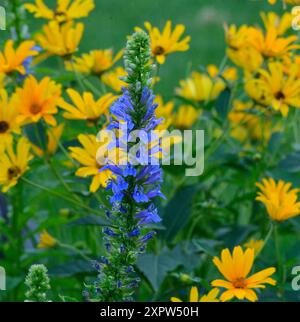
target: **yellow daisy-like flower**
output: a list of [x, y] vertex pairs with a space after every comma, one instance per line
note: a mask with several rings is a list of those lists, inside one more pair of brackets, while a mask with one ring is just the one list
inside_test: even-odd
[[[212, 289], [207, 295], [202, 295], [204, 296], [200, 297], [199, 296], [198, 288], [194, 286], [194, 287], [191, 288], [189, 296], [189, 302], [219, 302], [218, 296], [219, 292], [220, 291], [216, 288]], [[171, 297], [171, 302], [184, 302], [180, 299], [175, 297]]]
[[263, 12], [260, 14], [265, 28], [267, 30], [274, 28], [276, 29], [278, 35], [280, 36], [284, 34], [287, 30], [291, 28], [292, 24], [293, 17], [291, 13], [287, 12], [286, 12], [281, 16], [280, 16], [274, 12]]
[[7, 92], [5, 89], [0, 89], [0, 139], [1, 141], [12, 135], [12, 133], [16, 133], [19, 134], [20, 132], [20, 125], [17, 121], [17, 118], [19, 114], [19, 107], [14, 103], [15, 99], [13, 96], [10, 100]]
[[249, 30], [249, 38], [248, 40], [251, 46], [259, 52], [264, 57], [282, 57], [290, 53], [291, 50], [298, 49], [300, 48], [299, 45], [293, 43], [299, 38], [295, 35], [284, 38], [279, 36], [278, 32], [276, 27], [269, 27], [265, 34], [262, 29], [251, 27]]
[[35, 4], [27, 3], [23, 6], [31, 13], [34, 14], [34, 18], [43, 18], [49, 20], [55, 20], [61, 23], [72, 20], [87, 17], [91, 11], [95, 8], [94, 0], [57, 0], [57, 4], [54, 10], [50, 9], [44, 2], [43, 0], [35, 0]]
[[173, 118], [172, 114], [174, 109], [174, 103], [171, 101], [164, 103], [163, 98], [159, 95], [157, 95], [155, 99], [155, 103], [159, 105], [158, 106], [155, 111], [155, 114], [158, 119], [163, 119], [162, 123], [158, 125], [157, 130], [161, 130], [166, 129], [171, 125]]
[[3, 192], [7, 192], [11, 188], [16, 185], [21, 176], [29, 169], [28, 163], [33, 157], [30, 151], [30, 144], [26, 138], [20, 138], [17, 144], [16, 152], [14, 148], [14, 144], [12, 139], [7, 140], [5, 143], [5, 147], [4, 151], [0, 154], [0, 183]]
[[241, 300], [247, 299], [252, 302], [259, 300], [254, 290], [254, 289], [261, 288], [265, 288], [265, 284], [276, 285], [276, 281], [270, 277], [277, 270], [273, 267], [265, 269], [248, 277], [254, 262], [255, 253], [253, 248], [247, 248], [244, 253], [241, 245], [234, 248], [232, 255], [228, 249], [224, 249], [221, 254], [221, 261], [218, 257], [214, 257], [213, 262], [217, 267], [220, 273], [224, 276], [226, 280], [214, 280], [211, 284], [215, 287], [221, 287], [227, 289], [220, 297], [221, 301], [228, 301], [234, 298]]
[[58, 104], [60, 107], [66, 111], [63, 115], [66, 119], [81, 120], [87, 120], [91, 124], [96, 124], [96, 123], [101, 115], [107, 114], [110, 106], [117, 97], [110, 93], [106, 94], [96, 101], [93, 95], [89, 92], [84, 92], [82, 96], [76, 91], [70, 88], [66, 91], [72, 103], [72, 105], [61, 99]]
[[[268, 143], [273, 133], [281, 131], [281, 122], [274, 123], [273, 119], [269, 117], [265, 110], [258, 106], [254, 110], [253, 102], [244, 102], [237, 100], [233, 100], [233, 109], [229, 112], [228, 117], [232, 128], [231, 131], [231, 136], [243, 143], [247, 143], [250, 140], [262, 142], [264, 145]], [[259, 111], [265, 114], [262, 115], [256, 115]]]
[[260, 252], [264, 245], [264, 240], [257, 240], [251, 239], [251, 240], [245, 243], [244, 242], [244, 247], [246, 248], [250, 248], [254, 249], [255, 255], [255, 256]]
[[103, 50], [94, 50], [87, 54], [84, 54], [80, 57], [74, 57], [72, 61], [66, 62], [66, 69], [69, 71], [73, 71], [74, 69], [80, 73], [89, 74], [100, 76], [107, 71], [121, 58], [123, 54], [123, 50], [120, 50], [114, 57], [112, 49], [107, 49]]
[[58, 143], [63, 133], [64, 127], [65, 126], [63, 123], [55, 127], [47, 129], [47, 140], [48, 138], [47, 144], [46, 151], [44, 151], [39, 147], [33, 144], [32, 143], [32, 148], [35, 153], [39, 156], [41, 157], [46, 154], [46, 155], [50, 156], [55, 154], [58, 148]]
[[120, 77], [123, 77], [127, 75], [127, 74], [124, 68], [122, 67], [116, 67], [114, 70], [106, 72], [105, 73], [101, 75], [101, 80], [104, 84], [112, 89], [116, 92], [118, 93], [121, 92], [122, 88], [127, 86], [127, 83], [120, 79]]
[[263, 58], [261, 54], [254, 48], [249, 44], [249, 40], [250, 32], [249, 34], [250, 27], [244, 25], [238, 28], [234, 25], [229, 26], [225, 25], [225, 36], [228, 47], [226, 51], [229, 58], [234, 64], [242, 68], [246, 71], [251, 72], [255, 71], [261, 66], [263, 62]]
[[[294, 5], [300, 4], [300, 0], [282, 0], [284, 3]], [[273, 5], [274, 4], [278, 1], [276, 0], [268, 0], [269, 3]]]
[[31, 74], [24, 82], [23, 88], [17, 88], [16, 91], [17, 103], [20, 107], [20, 114], [18, 117], [18, 121], [23, 124], [24, 123], [33, 123], [37, 122], [41, 119], [45, 119], [45, 122], [53, 126], [56, 126], [56, 121], [53, 115], [57, 113], [58, 111], [57, 107], [58, 101], [61, 95], [61, 85], [57, 84], [48, 77], [43, 78], [39, 83]]
[[189, 105], [181, 105], [178, 110], [178, 111], [173, 117], [173, 119], [172, 123], [176, 129], [187, 129], [191, 128], [198, 118], [201, 113], [201, 112], [194, 108], [193, 106]]
[[0, 89], [5, 87], [6, 75], [5, 73], [0, 73]]
[[300, 214], [300, 203], [298, 200], [298, 195], [299, 189], [291, 189], [292, 185], [291, 183], [285, 183], [284, 181], [280, 180], [276, 183], [274, 179], [271, 178], [267, 179], [263, 179], [261, 183], [256, 183], [256, 185], [260, 190], [256, 199], [264, 204], [267, 210], [268, 214], [274, 221], [281, 222], [297, 216]]
[[185, 80], [180, 80], [180, 88], [176, 88], [176, 93], [180, 96], [187, 99], [195, 102], [195, 103], [212, 101], [218, 97], [221, 92], [225, 89], [226, 85], [223, 80], [219, 78], [213, 79], [208, 75], [203, 73], [196, 72], [192, 72], [191, 77]]
[[14, 50], [14, 44], [13, 40], [8, 40], [5, 45], [3, 53], [0, 50], [0, 73], [9, 74], [15, 71], [19, 72], [20, 74], [24, 75], [26, 74], [26, 70], [23, 64], [27, 58], [32, 57], [38, 55], [38, 51], [34, 50], [35, 42], [33, 41], [24, 41]]
[[[167, 21], [167, 22], [162, 32], [161, 33], [157, 27], [153, 27], [149, 22], [145, 22], [145, 27], [149, 34], [151, 42], [151, 46], [152, 54], [156, 59], [159, 64], [164, 64], [167, 55], [174, 52], [180, 51], [181, 52], [189, 50], [189, 44], [191, 37], [187, 35], [184, 39], [180, 40], [185, 30], [185, 26], [181, 24], [175, 26], [175, 28], [172, 32], [172, 25], [171, 21]], [[136, 30], [140, 30], [137, 27]]]
[[225, 71], [220, 72], [219, 68], [216, 66], [212, 64], [211, 64], [207, 66], [207, 71], [209, 75], [213, 78], [219, 77], [220, 76], [226, 80], [229, 81], [233, 82], [237, 80], [238, 76], [237, 69], [233, 67], [229, 67], [224, 70]]
[[46, 231], [46, 230], [42, 232], [40, 236], [40, 241], [38, 245], [37, 244], [37, 248], [41, 249], [45, 249], [54, 248], [57, 244], [58, 243], [56, 239], [53, 237]]
[[96, 159], [97, 154], [98, 150], [103, 144], [96, 141], [96, 136], [92, 135], [79, 135], [78, 139], [81, 144], [84, 148], [76, 147], [70, 147], [71, 155], [72, 159], [73, 158], [84, 166], [77, 170], [76, 175], [80, 177], [84, 177], [93, 176], [92, 182], [90, 186], [90, 192], [94, 193], [98, 190], [100, 186], [106, 187], [107, 181], [112, 175], [111, 171], [107, 170], [99, 171], [101, 168]]
[[294, 64], [289, 67], [289, 71], [285, 73], [285, 67], [282, 63], [276, 62], [271, 62], [268, 66], [268, 71], [261, 69], [259, 71], [259, 77], [254, 77], [247, 82], [245, 86], [245, 89], [248, 95], [257, 102], [265, 106], [271, 106], [275, 111], [280, 111], [283, 116], [287, 116], [290, 106], [300, 108], [300, 80], [297, 76], [298, 71], [298, 67]]
[[68, 59], [78, 50], [78, 47], [82, 37], [84, 29], [84, 25], [81, 23], [74, 24], [73, 22], [68, 22], [62, 25], [55, 21], [52, 21], [43, 27], [43, 33], [36, 36], [36, 38], [41, 47], [51, 55], [56, 55]]

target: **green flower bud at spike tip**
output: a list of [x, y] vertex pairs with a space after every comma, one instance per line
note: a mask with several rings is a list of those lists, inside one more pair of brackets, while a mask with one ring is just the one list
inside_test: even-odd
[[142, 89], [143, 88], [150, 85], [153, 70], [154, 66], [150, 64], [151, 58], [150, 39], [148, 35], [144, 31], [140, 31], [133, 34], [127, 43], [124, 55], [124, 61], [125, 69], [128, 75], [124, 80], [128, 83], [130, 92], [132, 96], [137, 96], [137, 91], [141, 93]]
[[28, 274], [25, 280], [25, 284], [28, 288], [28, 290], [25, 295], [27, 299], [27, 301], [32, 302], [49, 302], [49, 300], [47, 300], [47, 293], [50, 289], [50, 280], [47, 273], [47, 268], [43, 265], [32, 265], [29, 270]]

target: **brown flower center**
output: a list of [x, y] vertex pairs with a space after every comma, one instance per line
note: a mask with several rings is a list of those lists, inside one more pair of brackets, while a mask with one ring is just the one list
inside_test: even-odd
[[280, 91], [275, 94], [275, 98], [278, 100], [282, 100], [285, 99], [285, 94], [281, 91]]
[[162, 46], [158, 46], [154, 48], [153, 53], [155, 55], [160, 55], [164, 54], [165, 51], [163, 47]]
[[30, 107], [30, 112], [35, 115], [41, 112], [42, 108], [41, 105], [37, 104], [32, 104]]
[[5, 121], [0, 121], [0, 133], [4, 133], [8, 131], [9, 127], [9, 124]]
[[9, 168], [7, 172], [8, 179], [11, 180], [16, 177], [21, 173], [21, 170], [16, 166], [12, 166], [14, 167]]
[[247, 284], [245, 278], [238, 278], [232, 282], [234, 287], [237, 288], [243, 289], [246, 288]]

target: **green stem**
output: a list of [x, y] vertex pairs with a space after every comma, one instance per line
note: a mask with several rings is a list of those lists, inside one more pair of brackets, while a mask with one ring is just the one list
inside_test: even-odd
[[72, 68], [72, 70], [80, 87], [82, 88], [80, 89], [84, 92], [86, 90], [83, 82], [82, 81], [82, 80], [78, 72], [75, 68], [74, 63], [71, 57], [70, 61]]
[[263, 247], [259, 250], [255, 256], [256, 259], [259, 256], [263, 249], [265, 247], [269, 240], [272, 234], [274, 229], [274, 225], [272, 221], [270, 224], [270, 228], [264, 240]]
[[89, 207], [60, 193], [50, 189], [37, 183], [33, 182], [30, 180], [24, 177], [23, 176], [21, 180], [30, 185], [34, 187], [47, 192], [52, 195], [71, 203], [79, 207], [88, 211], [102, 216], [103, 214], [103, 213]]
[[57, 178], [63, 186], [67, 192], [73, 196], [78, 202], [82, 202], [82, 201], [71, 189], [60, 174], [55, 167], [53, 163], [49, 158], [47, 161], [47, 162], [52, 171]]
[[22, 40], [22, 35], [21, 20], [19, 16], [18, 10], [19, 10], [20, 5], [20, 1], [18, 0], [12, 0], [12, 10], [14, 17], [14, 21], [13, 23], [14, 25], [17, 38], [17, 43], [20, 43]]
[[81, 251], [75, 247], [71, 246], [72, 245], [64, 244], [59, 242], [58, 245], [60, 247], [71, 251], [80, 255], [84, 260], [88, 261], [92, 261], [92, 259], [86, 255]]
[[277, 262], [279, 278], [279, 282], [278, 284], [280, 296], [283, 300], [284, 296], [284, 274], [283, 263], [280, 248], [280, 244], [278, 230], [278, 224], [276, 223], [274, 223], [274, 237], [275, 247]]

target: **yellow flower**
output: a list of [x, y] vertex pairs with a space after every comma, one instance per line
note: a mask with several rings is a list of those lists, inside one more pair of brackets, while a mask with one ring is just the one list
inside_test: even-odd
[[96, 141], [96, 136], [92, 135], [79, 135], [78, 139], [81, 144], [84, 148], [74, 147], [69, 148], [71, 152], [71, 156], [76, 160], [84, 166], [77, 170], [76, 175], [80, 177], [84, 177], [93, 176], [92, 182], [90, 186], [90, 192], [96, 192], [100, 186], [106, 187], [107, 181], [112, 175], [111, 171], [107, 170], [99, 171], [101, 168], [96, 159], [98, 149], [103, 145]]
[[0, 156], [0, 183], [3, 192], [7, 192], [10, 188], [16, 185], [19, 179], [28, 169], [28, 164], [30, 160], [31, 160], [33, 156], [30, 152], [30, 144], [25, 137], [18, 140], [16, 151], [14, 151], [14, 146], [12, 138], [5, 142], [5, 148], [3, 152]]
[[248, 40], [250, 45], [260, 53], [264, 57], [282, 57], [287, 54], [292, 50], [300, 48], [299, 45], [295, 45], [294, 42], [299, 38], [295, 35], [284, 38], [279, 36], [278, 32], [276, 27], [270, 27], [267, 29], [265, 35], [262, 30], [257, 28], [252, 27], [248, 29], [249, 33], [249, 37]]
[[47, 140], [48, 138], [47, 144], [46, 151], [44, 151], [39, 147], [33, 144], [32, 143], [32, 148], [35, 153], [39, 156], [42, 157], [45, 153], [49, 156], [54, 155], [56, 152], [58, 147], [58, 143], [63, 133], [64, 128], [64, 124], [63, 123], [55, 127], [51, 128], [47, 130]]
[[[196, 288], [195, 286], [191, 288], [189, 298], [189, 302], [219, 302], [218, 298], [219, 290], [216, 288], [212, 289], [207, 295], [203, 295], [203, 296], [199, 298], [199, 293], [197, 287]], [[175, 297], [171, 297], [171, 302], [184, 302], [180, 299]]]
[[111, 88], [116, 92], [121, 92], [122, 87], [126, 87], [128, 85], [124, 81], [120, 79], [120, 77], [124, 77], [127, 74], [123, 67], [116, 67], [114, 70], [110, 71], [107, 72], [101, 75], [101, 81], [107, 86]]
[[[250, 139], [256, 141], [262, 142], [264, 145], [268, 143], [273, 133], [282, 131], [280, 122], [274, 123], [272, 118], [268, 116], [267, 111], [264, 109], [258, 106], [254, 109], [253, 102], [242, 102], [238, 100], [233, 100], [233, 109], [229, 112], [228, 117], [232, 127], [231, 132], [231, 136], [243, 143], [247, 143]], [[258, 111], [264, 114], [262, 115], [258, 115]]]
[[0, 89], [5, 87], [5, 85], [6, 75], [4, 73], [0, 73]]
[[57, 244], [58, 243], [56, 239], [54, 238], [53, 238], [46, 230], [42, 232], [40, 236], [40, 241], [38, 245], [37, 244], [37, 248], [41, 249], [54, 248]]
[[[282, 0], [284, 3], [289, 4], [295, 5], [300, 4], [300, 0]], [[278, 1], [276, 0], [268, 0], [269, 3], [273, 5], [274, 4]]]
[[257, 296], [254, 289], [259, 288], [265, 288], [265, 284], [276, 285], [276, 281], [269, 277], [277, 270], [272, 267], [263, 270], [248, 277], [254, 262], [254, 249], [248, 248], [244, 253], [241, 246], [238, 246], [234, 248], [232, 255], [228, 249], [224, 249], [221, 254], [221, 261], [218, 257], [214, 257], [213, 262], [217, 267], [220, 272], [225, 278], [227, 280], [215, 280], [212, 282], [212, 286], [217, 287], [221, 287], [227, 289], [220, 297], [221, 301], [228, 301], [235, 297], [241, 300], [247, 299], [253, 302], [258, 300]]
[[57, 4], [56, 9], [52, 10], [45, 4], [43, 0], [35, 0], [35, 4], [26, 3], [24, 6], [30, 13], [34, 14], [34, 18], [42, 18], [50, 20], [56, 20], [60, 23], [80, 18], [87, 17], [91, 11], [95, 8], [94, 0], [57, 0]]
[[298, 71], [298, 67], [294, 64], [290, 66], [288, 73], [286, 74], [284, 70], [285, 68], [283, 64], [278, 62], [271, 62], [268, 66], [268, 71], [261, 69], [259, 71], [259, 77], [254, 77], [247, 82], [245, 86], [245, 89], [248, 95], [257, 102], [265, 106], [271, 106], [275, 111], [280, 111], [283, 116], [287, 116], [290, 106], [300, 108], [300, 80], [297, 76]]
[[101, 76], [105, 72], [111, 68], [123, 55], [123, 50], [121, 50], [113, 57], [113, 49], [107, 49], [105, 50], [94, 50], [87, 54], [84, 54], [80, 57], [74, 57], [72, 61], [66, 62], [66, 68], [69, 72], [75, 70], [82, 73], [87, 74], [92, 74], [97, 76]]
[[[180, 39], [183, 34], [185, 30], [185, 26], [181, 24], [175, 26], [175, 28], [172, 32], [172, 25], [171, 21], [167, 21], [163, 31], [161, 33], [157, 27], [153, 27], [149, 22], [145, 22], [145, 27], [149, 33], [151, 44], [152, 55], [154, 56], [159, 64], [164, 64], [167, 55], [174, 52], [181, 51], [181, 52], [189, 50], [189, 43], [192, 37], [188, 36], [181, 40]], [[137, 30], [140, 28], [136, 28]]]
[[203, 74], [198, 72], [192, 72], [191, 77], [185, 80], [180, 80], [180, 88], [176, 88], [176, 93], [186, 99], [191, 100], [197, 103], [201, 102], [201, 101], [205, 102], [213, 100], [217, 98], [221, 92], [225, 89], [226, 85], [219, 77], [213, 80], [207, 74]]
[[18, 105], [14, 104], [15, 99], [13, 96], [10, 100], [8, 97], [8, 94], [5, 89], [0, 89], [0, 139], [1, 141], [12, 135], [12, 133], [16, 133], [19, 134], [20, 132], [20, 125], [17, 121], [17, 118], [19, 113], [19, 109]]
[[236, 81], [238, 77], [237, 70], [237, 69], [233, 67], [229, 67], [224, 70], [221, 73], [218, 67], [212, 64], [211, 64], [207, 66], [207, 71], [209, 75], [213, 78], [219, 77], [220, 76], [226, 80], [229, 81]]
[[200, 114], [200, 111], [196, 110], [193, 106], [189, 105], [181, 105], [178, 110], [178, 112], [174, 115], [172, 124], [173, 124], [175, 128], [180, 129], [188, 129], [192, 127], [193, 125], [197, 120]]
[[43, 78], [39, 83], [31, 74], [24, 82], [23, 88], [17, 88], [16, 91], [17, 101], [20, 107], [20, 114], [17, 120], [21, 123], [30, 123], [37, 122], [41, 119], [45, 119], [45, 122], [53, 126], [57, 125], [56, 124], [56, 119], [52, 116], [58, 112], [57, 105], [59, 99], [61, 94], [61, 85], [57, 84], [48, 77]]
[[2, 53], [0, 50], [0, 73], [9, 74], [15, 71], [19, 72], [20, 74], [24, 75], [26, 74], [26, 70], [23, 64], [27, 58], [38, 55], [38, 51], [34, 50], [35, 42], [33, 41], [24, 41], [14, 50], [14, 44], [13, 40], [8, 40], [5, 45], [4, 51]]
[[163, 119], [162, 123], [158, 125], [157, 130], [161, 130], [166, 129], [171, 125], [172, 121], [172, 114], [174, 107], [174, 103], [171, 101], [164, 103], [163, 98], [159, 95], [157, 95], [155, 99], [155, 103], [159, 105], [158, 106], [155, 111], [156, 116], [159, 120], [161, 118]]
[[229, 27], [225, 25], [225, 32], [226, 42], [228, 46], [227, 51], [227, 55], [233, 63], [247, 71], [252, 72], [256, 70], [261, 66], [263, 62], [263, 58], [261, 54], [254, 48], [249, 44], [249, 33], [250, 27], [244, 25], [238, 28], [234, 25], [229, 26]]
[[280, 179], [277, 184], [274, 179], [270, 178], [268, 179], [263, 179], [261, 183], [256, 183], [256, 185], [260, 190], [256, 199], [264, 204], [267, 210], [269, 216], [275, 221], [280, 222], [298, 216], [300, 213], [300, 202], [298, 202], [298, 195], [299, 189], [291, 189], [292, 183], [286, 183]]
[[66, 119], [81, 120], [86, 120], [92, 124], [96, 124], [100, 116], [106, 114], [110, 106], [117, 97], [110, 93], [106, 94], [96, 101], [93, 96], [90, 92], [84, 92], [82, 96], [76, 91], [70, 88], [66, 91], [72, 103], [72, 105], [61, 99], [58, 104], [60, 107], [66, 111], [63, 115]]
[[269, 13], [261, 12], [261, 17], [263, 21], [264, 26], [266, 30], [274, 28], [276, 28], [277, 34], [280, 36], [284, 34], [287, 30], [291, 28], [292, 24], [293, 16], [289, 12], [283, 13], [282, 17], [278, 15], [274, 12], [267, 12]]
[[264, 240], [257, 240], [251, 239], [251, 240], [245, 243], [244, 242], [244, 247], [246, 248], [250, 248], [254, 249], [255, 255], [255, 256], [260, 252], [264, 245]]
[[52, 21], [43, 27], [43, 33], [36, 36], [36, 38], [42, 48], [52, 55], [56, 55], [68, 59], [78, 50], [78, 47], [82, 37], [84, 29], [84, 25], [82, 23], [78, 23], [74, 25], [73, 22], [69, 22], [62, 25], [55, 21]]

